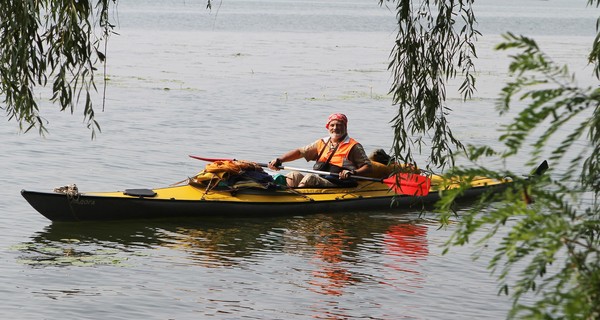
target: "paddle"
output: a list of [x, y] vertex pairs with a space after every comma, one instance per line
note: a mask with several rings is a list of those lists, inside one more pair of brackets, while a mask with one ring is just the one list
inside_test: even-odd
[[[537, 168], [530, 173], [529, 178], [529, 179], [533, 179], [537, 178], [541, 176], [549, 169], [549, 165], [547, 161], [545, 159]], [[527, 189], [524, 185], [523, 192], [524, 200], [526, 204], [531, 204], [535, 202], [532, 196], [531, 197], [527, 191]]]
[[223, 161], [234, 161], [237, 159], [223, 158], [210, 158], [202, 157], [191, 155], [188, 156], [190, 157], [198, 160], [210, 162]]
[[529, 175], [532, 176], [540, 176], [548, 170], [549, 168], [548, 162], [545, 160]]
[[[417, 174], [405, 173], [399, 173], [384, 179], [360, 176], [351, 176], [352, 179], [372, 181], [383, 183], [392, 189], [395, 193], [400, 194], [418, 196], [426, 196], [429, 192], [431, 184], [431, 178]], [[296, 171], [321, 175], [332, 175], [332, 173], [330, 172], [284, 166], [280, 166], [279, 169]], [[190, 155], [189, 157], [199, 160], [212, 162], [217, 161], [235, 161], [235, 159], [219, 158], [208, 158]], [[267, 168], [269, 164], [261, 163], [257, 163], [257, 165]]]
[[[417, 174], [405, 173], [399, 173], [384, 179], [352, 175], [352, 179], [372, 181], [383, 183], [392, 189], [395, 193], [400, 194], [418, 196], [426, 196], [429, 192], [431, 181], [428, 177]], [[277, 168], [284, 170], [289, 170], [315, 174], [322, 175], [331, 175], [335, 173], [323, 171], [284, 166], [280, 166]], [[268, 164], [260, 163], [256, 163], [262, 167], [268, 167]]]

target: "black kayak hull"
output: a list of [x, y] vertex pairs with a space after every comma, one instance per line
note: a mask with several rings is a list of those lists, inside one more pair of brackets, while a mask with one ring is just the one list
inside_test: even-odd
[[[33, 208], [51, 221], [131, 220], [182, 217], [236, 217], [259, 216], [292, 215], [302, 215], [320, 213], [352, 212], [363, 211], [420, 209], [439, 200], [439, 192], [431, 192], [425, 196], [395, 196], [359, 197], [348, 199], [333, 198], [329, 200], [309, 201], [248, 201], [159, 199], [148, 197], [115, 197], [80, 194], [72, 196], [63, 193], [30, 191], [22, 190], [21, 194]], [[505, 188], [506, 184], [476, 187], [466, 190], [460, 199], [467, 200], [475, 198], [486, 192], [497, 192]]]

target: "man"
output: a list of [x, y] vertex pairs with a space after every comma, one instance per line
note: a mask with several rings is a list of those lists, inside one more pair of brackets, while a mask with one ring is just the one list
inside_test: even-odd
[[316, 170], [325, 171], [337, 174], [325, 178], [317, 175], [312, 174], [304, 175], [298, 172], [292, 172], [286, 175], [287, 185], [291, 187], [311, 187], [315, 186], [330, 187], [349, 185], [348, 182], [353, 180], [348, 180], [353, 175], [366, 175], [371, 171], [372, 165], [361, 144], [347, 135], [347, 127], [348, 119], [344, 114], [336, 113], [329, 116], [326, 125], [329, 136], [318, 140], [307, 146], [292, 150], [279, 157], [269, 162], [268, 167], [273, 170], [279, 170], [279, 167], [285, 162], [293, 161], [303, 157], [307, 161], [316, 161], [314, 168]]

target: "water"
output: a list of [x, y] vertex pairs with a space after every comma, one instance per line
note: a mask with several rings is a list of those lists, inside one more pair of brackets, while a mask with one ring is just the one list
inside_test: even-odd
[[[0, 130], [2, 141], [0, 223], [2, 318], [33, 319], [77, 318], [102, 319], [146, 318], [151, 319], [245, 318], [424, 319], [504, 318], [511, 302], [506, 297], [496, 295], [497, 287], [485, 265], [493, 250], [484, 251], [481, 261], [472, 262], [473, 245], [454, 249], [450, 255], [441, 255], [441, 246], [454, 228], [440, 229], [430, 213], [408, 212], [360, 212], [334, 215], [286, 216], [264, 219], [209, 220], [179, 219], [165, 221], [65, 224], [51, 223], [29, 207], [19, 194], [20, 189], [47, 190], [75, 182], [82, 191], [118, 190], [123, 188], [165, 186], [200, 171], [205, 164], [188, 158], [187, 154], [265, 161], [324, 135], [324, 119], [334, 111], [348, 114], [350, 135], [361, 141], [368, 151], [378, 148], [390, 149], [392, 134], [389, 123], [396, 111], [390, 105], [388, 59], [394, 36], [394, 13], [370, 1], [225, 1], [208, 13], [202, 1], [136, 1], [119, 2], [118, 17], [120, 36], [114, 36], [109, 44], [108, 88], [105, 112], [96, 111], [103, 132], [93, 142], [82, 121], [80, 108], [74, 115], [59, 114], [52, 105], [42, 113], [49, 122], [50, 134], [44, 139], [34, 133], [18, 134], [15, 123], [5, 123]], [[585, 55], [593, 38], [596, 10], [566, 1], [490, 1], [478, 3], [480, 28], [484, 34], [479, 44], [478, 90], [471, 102], [463, 103], [455, 92], [448, 103], [455, 111], [450, 120], [457, 135], [467, 143], [497, 145], [495, 128], [508, 121], [497, 117], [493, 109], [500, 85], [506, 78], [507, 54], [491, 51], [505, 28], [537, 36], [544, 48], [559, 62], [569, 63], [582, 84], [592, 84], [591, 68], [585, 64]], [[309, 166], [300, 160], [293, 166]]]

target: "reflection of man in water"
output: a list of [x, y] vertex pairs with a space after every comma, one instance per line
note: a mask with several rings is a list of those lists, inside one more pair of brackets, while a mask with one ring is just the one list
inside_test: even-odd
[[389, 250], [391, 254], [401, 256], [424, 257], [428, 255], [428, 248], [426, 234], [427, 236], [427, 226], [411, 224], [407, 223], [408, 224], [400, 224], [392, 226], [388, 229], [384, 242], [387, 250]]
[[[428, 255], [427, 226], [404, 223], [391, 226], [385, 233], [382, 241], [375, 243], [376, 247], [382, 248], [385, 255], [385, 260], [381, 269], [372, 269], [374, 277], [390, 281], [385, 283], [403, 291], [409, 291], [413, 288], [419, 288], [425, 279], [421, 277], [419, 260], [425, 260]], [[326, 230], [321, 230], [320, 241], [315, 245], [316, 249], [315, 254], [318, 259], [318, 269], [312, 273], [314, 278], [308, 283], [318, 288], [312, 291], [323, 294], [339, 296], [343, 294], [343, 288], [352, 283], [360, 282], [362, 278], [353, 275], [352, 267], [355, 263], [344, 258], [344, 252], [355, 251], [351, 247], [353, 242], [352, 237], [348, 236], [344, 230]], [[396, 274], [400, 272], [406, 275], [401, 277], [394, 275], [390, 276], [385, 274], [391, 270]]]
[[385, 234], [384, 242], [384, 253], [387, 258], [392, 258], [391, 263], [389, 260], [385, 263], [385, 267], [404, 274], [403, 277], [391, 279], [389, 284], [402, 291], [413, 292], [413, 289], [421, 288], [426, 279], [421, 276], [420, 269], [421, 265], [419, 261], [425, 260], [428, 255], [427, 231], [428, 227], [423, 225], [418, 225], [407, 223], [395, 225], [390, 227]]
[[315, 245], [316, 249], [315, 254], [323, 264], [319, 263], [319, 269], [313, 272], [314, 278], [309, 283], [318, 288], [315, 292], [330, 295], [334, 295], [338, 296], [343, 294], [341, 289], [353, 281], [352, 275], [343, 265], [343, 254], [344, 250], [348, 250], [348, 246], [347, 242], [349, 238], [343, 230], [326, 232], [330, 230], [322, 230], [320, 235], [322, 240]]

